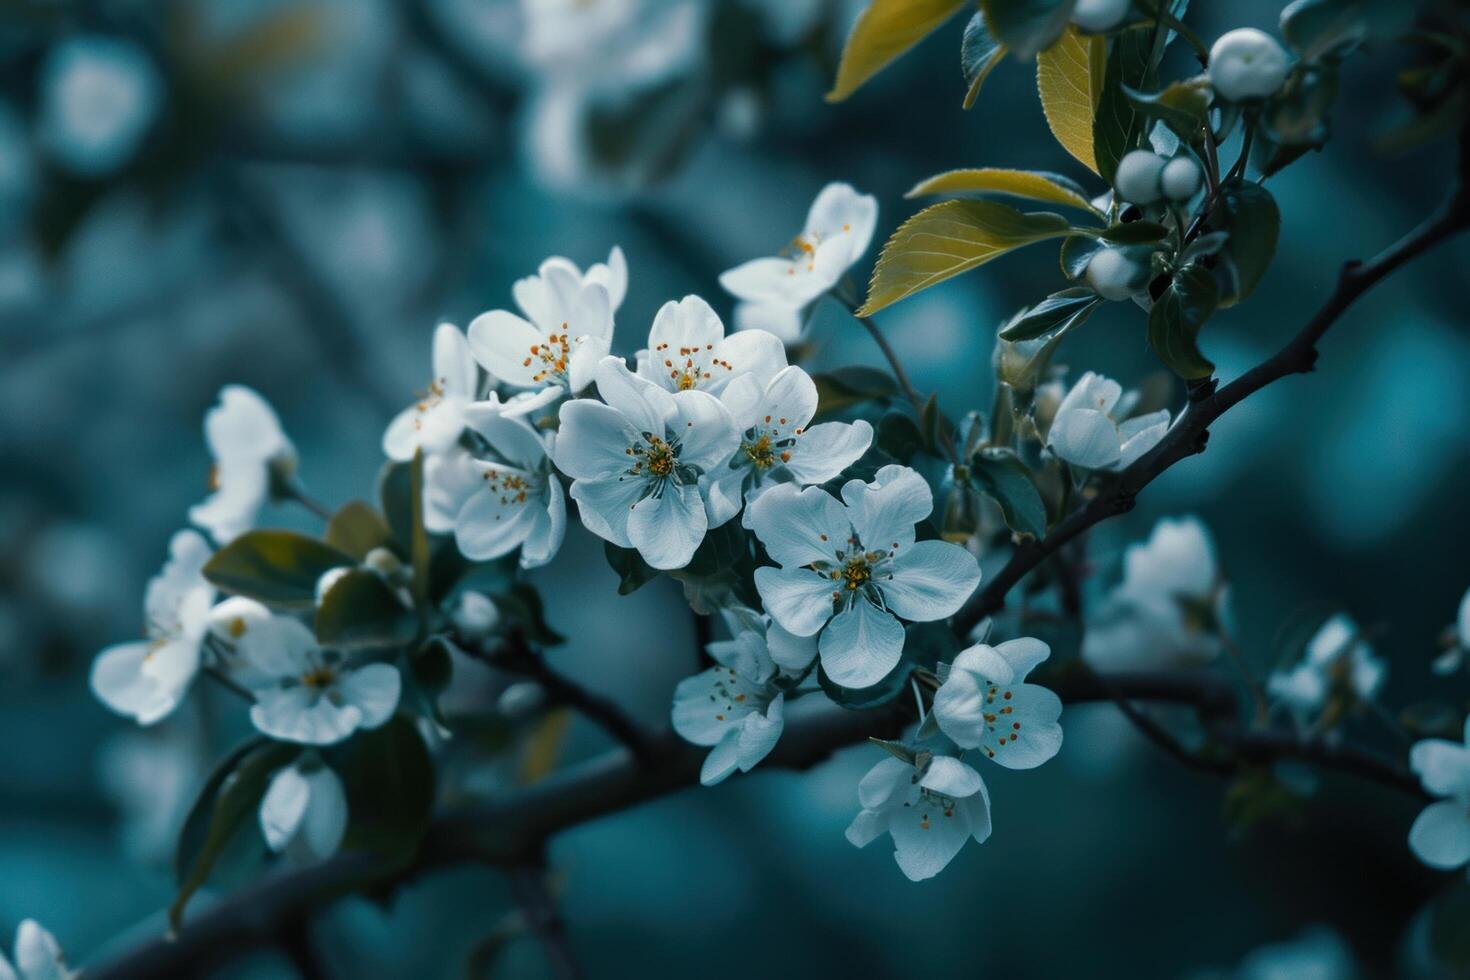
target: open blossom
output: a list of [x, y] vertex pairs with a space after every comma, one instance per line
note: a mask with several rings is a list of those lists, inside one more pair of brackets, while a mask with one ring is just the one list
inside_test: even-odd
[[227, 385], [220, 391], [219, 404], [205, 415], [205, 439], [215, 463], [211, 475], [211, 496], [189, 510], [189, 520], [208, 531], [218, 544], [225, 544], [254, 526], [258, 513], [271, 494], [273, 478], [293, 474], [296, 464], [296, 453], [270, 404], [255, 391], [242, 385]]
[[1081, 654], [1092, 667], [1102, 670], [1146, 670], [1183, 664], [1196, 664], [1215, 659], [1221, 648], [1217, 625], [1225, 617], [1226, 596], [1209, 533], [1196, 517], [1160, 520], [1146, 543], [1129, 546], [1125, 555], [1123, 580], [1088, 617]]
[[1037, 767], [1058, 754], [1064, 736], [1058, 722], [1063, 706], [1055, 693], [1039, 685], [1023, 683], [1028, 673], [1049, 657], [1050, 649], [1044, 642], [1031, 638], [1019, 638], [993, 646], [978, 644], [959, 653], [934, 697], [933, 710], [940, 730], [962, 748], [981, 748], [990, 759], [1009, 769], [1027, 769]]
[[512, 400], [505, 411], [524, 415], [565, 395], [578, 393], [590, 383], [601, 359], [609, 354], [614, 327], [613, 314], [626, 289], [626, 268], [620, 251], [615, 249], [607, 266], [595, 266], [585, 274], [568, 260], [556, 256], [543, 262], [537, 274], [520, 279], [513, 285], [513, 295], [524, 316], [498, 309], [478, 315], [468, 328], [469, 345], [475, 359], [496, 377], [526, 391], [527, 395]]
[[753, 318], [765, 326], [782, 321], [778, 310], [792, 315], [833, 288], [868, 249], [876, 224], [877, 202], [871, 195], [861, 195], [847, 183], [832, 183], [823, 188], [811, 206], [803, 230], [794, 238], [786, 255], [754, 259], [721, 274], [720, 283], [728, 292], [757, 309], [736, 317], [741, 323]]
[[974, 556], [958, 545], [936, 540], [916, 541], [914, 525], [932, 512], [932, 492], [913, 469], [891, 464], [879, 470], [872, 484], [853, 479], [843, 486], [841, 502], [820, 488], [784, 484], [767, 491], [751, 507], [747, 523], [779, 566], [756, 569], [755, 582], [768, 614], [785, 629], [798, 636], [818, 635], [821, 666], [830, 679], [845, 687], [864, 688], [877, 683], [900, 663], [905, 634], [898, 617], [917, 622], [944, 619], [958, 610], [980, 581], [980, 571]]
[[597, 368], [597, 388], [606, 404], [583, 398], [564, 405], [554, 455], [557, 466], [574, 480], [569, 493], [578, 503], [583, 524], [595, 534], [620, 547], [637, 549], [648, 564], [662, 570], [686, 566], [711, 526], [719, 526], [708, 514], [699, 479], [714, 466], [726, 462], [739, 441], [727, 411], [715, 397], [696, 390], [670, 393], [633, 374], [619, 358], [609, 357]]
[[1441, 739], [1428, 739], [1417, 742], [1410, 751], [1410, 767], [1418, 775], [1426, 792], [1443, 799], [1426, 807], [1414, 822], [1409, 835], [1409, 845], [1419, 859], [1430, 866], [1443, 869], [1455, 869], [1470, 862], [1470, 717], [1466, 718], [1463, 744]]
[[784, 691], [775, 683], [783, 668], [797, 674], [816, 656], [816, 644], [809, 638], [794, 637], [766, 617], [739, 617], [726, 613], [726, 622], [732, 627], [733, 639], [708, 644], [706, 648], [718, 665], [682, 681], [675, 690], [672, 719], [676, 732], [695, 745], [713, 746], [701, 769], [701, 783], [708, 786], [721, 782], [737, 769], [747, 773], [775, 747], [784, 726]]
[[330, 745], [348, 738], [354, 731], [375, 729], [389, 720], [398, 705], [402, 681], [396, 668], [383, 662], [352, 667], [340, 651], [319, 648], [311, 630], [296, 618], [272, 613], [251, 600], [241, 600], [218, 631], [233, 638], [241, 668], [231, 671], [237, 681], [249, 688], [256, 701], [249, 714], [256, 729], [275, 739], [313, 745]]
[[523, 418], [471, 406], [466, 417], [471, 430], [483, 439], [497, 459], [483, 459], [461, 448], [425, 461], [425, 527], [434, 533], [454, 533], [458, 547], [465, 556], [476, 561], [492, 560], [520, 548], [520, 566], [529, 569], [547, 564], [560, 549], [566, 531], [566, 506], [562, 485], [552, 469], [542, 436]]
[[1274, 671], [1267, 680], [1267, 690], [1273, 699], [1285, 705], [1300, 722], [1306, 723], [1321, 712], [1332, 698], [1345, 698], [1353, 702], [1367, 701], [1376, 694], [1385, 677], [1387, 665], [1377, 657], [1353, 620], [1344, 614], [1338, 614], [1327, 620], [1308, 642], [1303, 659], [1292, 667]]
[[910, 881], [926, 880], [945, 868], [970, 837], [982, 844], [991, 833], [990, 801], [980, 773], [956, 757], [921, 755], [912, 763], [893, 757], [882, 759], [859, 781], [858, 794], [862, 809], [845, 832], [849, 842], [862, 848], [886, 832], [892, 836], [897, 864]]
[[823, 423], [808, 427], [817, 409], [817, 389], [811, 377], [799, 366], [789, 366], [762, 385], [755, 374], [734, 380], [721, 396], [742, 439], [728, 463], [711, 471], [705, 478], [713, 508], [721, 515], [734, 513], [765, 490], [782, 482], [813, 486], [835, 478], [868, 450], [874, 434], [867, 421]]
[[1125, 418], [1131, 399], [1124, 399], [1121, 387], [1117, 382], [1088, 371], [1075, 384], [1058, 408], [1047, 435], [1047, 446], [1061, 459], [1080, 468], [1117, 470], [1125, 468], [1159, 443], [1168, 430], [1171, 414], [1164, 410], [1130, 418]]
[[299, 761], [274, 773], [259, 806], [259, 821], [264, 838], [272, 851], [285, 854], [292, 863], [303, 864], [324, 860], [336, 852], [344, 836], [348, 818], [346, 794], [340, 779], [329, 767], [317, 760], [315, 765], [305, 765]]
[[723, 323], [707, 302], [697, 295], [688, 295], [681, 300], [666, 302], [656, 315], [649, 334], [647, 349], [638, 353], [637, 374], [669, 391], [699, 390], [718, 395], [736, 378], [751, 374], [761, 385], [769, 382], [776, 373], [787, 366], [785, 347], [777, 337], [763, 331], [742, 331], [726, 337]]
[[68, 967], [61, 949], [54, 937], [34, 920], [26, 919], [19, 924], [13, 949], [14, 965], [0, 951], [0, 980], [70, 980], [80, 974]]
[[453, 324], [443, 323], [436, 328], [433, 340], [433, 375], [425, 390], [419, 393], [416, 402], [396, 415], [383, 434], [383, 451], [391, 460], [409, 461], [420, 447], [426, 454], [442, 453], [455, 445], [465, 426], [465, 411], [477, 395], [478, 369], [464, 334]]
[[203, 537], [190, 529], [176, 533], [170, 542], [169, 559], [160, 573], [149, 582], [145, 600], [147, 640], [110, 646], [96, 657], [91, 672], [91, 687], [98, 698], [114, 711], [133, 718], [141, 725], [150, 725], [169, 715], [182, 700], [199, 669], [215, 589], [201, 573], [212, 552]]

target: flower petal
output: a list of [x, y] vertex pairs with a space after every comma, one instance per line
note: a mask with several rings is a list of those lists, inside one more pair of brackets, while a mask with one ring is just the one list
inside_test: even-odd
[[808, 637], [817, 633], [832, 616], [832, 582], [806, 568], [775, 568], [767, 566], [756, 569], [754, 576], [757, 589], [766, 612], [785, 629], [797, 636]]
[[851, 529], [848, 510], [827, 492], [817, 487], [800, 489], [790, 484], [781, 484], [764, 493], [748, 508], [746, 521], [773, 560], [791, 569], [817, 562], [833, 562], [838, 548], [844, 548]]
[[895, 551], [912, 544], [915, 539], [914, 525], [928, 516], [933, 510], [932, 491], [920, 475], [910, 468], [897, 465], [886, 465], [880, 469], [871, 483], [851, 479], [842, 489], [842, 496], [848, 507], [852, 524], [858, 533], [865, 548]]
[[445, 396], [469, 401], [475, 398], [478, 378], [478, 369], [466, 337], [453, 323], [441, 323], [436, 329], [433, 340], [432, 357], [435, 380], [441, 385]]
[[900, 662], [904, 641], [904, 628], [891, 614], [867, 601], [860, 599], [832, 618], [819, 639], [819, 652], [823, 669], [831, 680], [844, 687], [862, 689], [878, 683]]
[[1048, 445], [1059, 458], [1073, 465], [1086, 469], [1102, 469], [1114, 466], [1121, 458], [1121, 445], [1116, 427], [1112, 420], [1104, 413], [1087, 409], [1075, 409], [1064, 412], [1059, 410], [1048, 432]]
[[1425, 789], [1436, 796], [1460, 798], [1470, 798], [1470, 747], [1441, 739], [1420, 740], [1411, 747], [1409, 759], [1411, 770], [1418, 775]]
[[695, 487], [669, 485], [662, 493], [648, 496], [635, 504], [628, 520], [628, 538], [649, 565], [657, 569], [677, 569], [687, 565], [705, 536], [708, 524], [704, 503]]
[[895, 845], [895, 858], [901, 870], [912, 881], [927, 880], [942, 871], [959, 852], [970, 835], [969, 822], [957, 806], [947, 807], [925, 795], [911, 807], [893, 812], [888, 823]]
[[565, 497], [560, 481], [552, 474], [548, 479], [547, 503], [544, 520], [538, 519], [523, 544], [520, 559], [521, 567], [527, 569], [540, 567], [550, 562], [559, 551], [564, 541], [567, 523]]
[[858, 786], [858, 796], [861, 807], [870, 810], [880, 810], [891, 802], [898, 804], [911, 786], [917, 773], [912, 765], [892, 756], [886, 756], [873, 766], [861, 779]]
[[596, 380], [598, 392], [606, 403], [624, 416], [635, 432], [664, 436], [669, 420], [675, 416], [677, 408], [670, 394], [630, 372], [621, 358], [610, 356], [602, 359], [596, 370]]
[[553, 452], [556, 465], [562, 472], [577, 480], [616, 478], [630, 468], [630, 449], [640, 441], [639, 432], [626, 416], [610, 406], [588, 399], [579, 399], [562, 406], [561, 424]]
[[635, 505], [642, 496], [647, 485], [643, 479], [613, 477], [601, 480], [580, 479], [571, 484], [570, 495], [579, 505], [579, 516], [584, 527], [599, 537], [623, 548], [633, 547], [628, 534], [629, 519]]
[[1412, 825], [1409, 835], [1409, 845], [1419, 859], [1432, 867], [1446, 870], [1459, 867], [1470, 861], [1470, 817], [1463, 802], [1446, 800], [1431, 804], [1423, 810]]
[[866, 420], [858, 420], [852, 423], [836, 422], [822, 423], [805, 430], [798, 438], [785, 467], [800, 484], [820, 484], [835, 478], [867, 452], [873, 440], [873, 429]]
[[272, 852], [281, 852], [296, 835], [306, 814], [311, 794], [311, 786], [295, 764], [277, 770], [260, 802], [258, 817], [263, 835]]
[[362, 713], [358, 726], [368, 731], [379, 727], [392, 717], [400, 699], [402, 678], [396, 667], [385, 663], [373, 663], [344, 673], [339, 679], [336, 686], [346, 704], [354, 706]]
[[458, 549], [472, 561], [488, 561], [508, 554], [523, 543], [531, 533], [538, 519], [545, 516], [545, 501], [538, 496], [523, 495], [498, 486], [487, 485], [482, 482], [481, 488], [467, 500], [457, 515], [453, 528]]
[[919, 785], [924, 788], [956, 800], [966, 798], [978, 793], [983, 785], [983, 780], [978, 772], [958, 758], [940, 755], [934, 757], [920, 781]]
[[495, 377], [507, 383], [522, 387], [542, 387], [543, 383], [535, 379], [542, 369], [541, 359], [532, 357], [531, 349], [545, 343], [546, 337], [535, 325], [507, 311], [495, 310], [478, 315], [469, 325], [467, 342], [474, 359]]
[[888, 578], [878, 583], [888, 608], [900, 617], [915, 622], [924, 622], [946, 618], [958, 610], [974, 591], [981, 578], [979, 565], [972, 554], [957, 544], [927, 539], [899, 549], [887, 566]]

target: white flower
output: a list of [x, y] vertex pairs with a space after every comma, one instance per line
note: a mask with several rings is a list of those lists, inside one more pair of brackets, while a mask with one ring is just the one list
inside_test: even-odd
[[1270, 35], [1255, 28], [1240, 28], [1229, 32], [1219, 38], [1211, 48], [1208, 69], [1209, 78], [1216, 92], [1225, 99], [1235, 101], [1270, 97], [1281, 89], [1288, 72], [1288, 55], [1280, 43]]
[[914, 525], [932, 512], [932, 494], [926, 482], [912, 469], [891, 464], [879, 470], [872, 484], [852, 479], [842, 488], [842, 502], [816, 486], [802, 490], [788, 483], [765, 492], [751, 507], [747, 523], [779, 566], [756, 569], [755, 582], [768, 614], [786, 630], [798, 636], [818, 635], [822, 669], [838, 685], [860, 689], [877, 683], [900, 662], [905, 634], [898, 617], [917, 622], [943, 619], [957, 611], [981, 579], [977, 560], [961, 546], [937, 540], [916, 541]]
[[471, 590], [466, 590], [460, 594], [451, 613], [451, 619], [457, 631], [466, 638], [472, 640], [481, 640], [491, 635], [499, 625], [501, 616], [493, 600], [483, 593]]
[[1290, 668], [1273, 671], [1267, 681], [1267, 689], [1272, 698], [1285, 705], [1304, 724], [1321, 711], [1332, 695], [1349, 695], [1358, 702], [1369, 700], [1376, 694], [1386, 675], [1386, 665], [1375, 654], [1352, 619], [1343, 613], [1327, 620], [1308, 642], [1303, 660]]
[[704, 478], [717, 524], [740, 510], [742, 500], [752, 502], [765, 490], [780, 483], [821, 484], [836, 477], [868, 450], [874, 434], [869, 422], [826, 422], [807, 428], [818, 407], [817, 386], [802, 368], [790, 365], [763, 385], [754, 374], [733, 381], [720, 396], [741, 436], [740, 444], [726, 464], [716, 467]]
[[348, 812], [345, 790], [339, 777], [328, 767], [317, 760], [315, 765], [305, 766], [299, 761], [275, 772], [259, 805], [259, 821], [265, 840], [273, 852], [286, 854], [289, 861], [296, 864], [316, 863], [332, 856], [341, 844], [347, 826]]
[[552, 469], [542, 438], [525, 419], [473, 406], [466, 411], [466, 421], [498, 457], [494, 462], [461, 450], [428, 459], [425, 464], [425, 526], [435, 533], [453, 532], [460, 551], [473, 561], [492, 560], [520, 548], [520, 566], [529, 569], [547, 564], [560, 549], [566, 530], [566, 507], [562, 485]]
[[1071, 15], [1071, 21], [1084, 31], [1095, 33], [1105, 32], [1118, 25], [1128, 13], [1131, 5], [1131, 0], [1078, 0]]
[[207, 412], [204, 425], [206, 442], [214, 461], [209, 498], [189, 510], [189, 520], [207, 530], [219, 545], [225, 544], [254, 526], [258, 513], [271, 494], [273, 480], [278, 476], [289, 476], [296, 466], [296, 452], [269, 403], [255, 391], [242, 385], [228, 385], [221, 389], [218, 405]]
[[733, 379], [749, 374], [763, 385], [788, 365], [784, 345], [774, 334], [759, 330], [738, 332], [727, 338], [723, 323], [707, 302], [697, 295], [689, 295], [680, 300], [665, 303], [656, 316], [649, 333], [647, 349], [637, 353], [637, 374], [669, 391], [700, 390], [719, 395]]
[[1121, 387], [1117, 382], [1088, 371], [1076, 383], [1058, 408], [1047, 435], [1047, 444], [1055, 455], [1070, 464], [1089, 470], [1120, 470], [1127, 467], [1159, 443], [1169, 429], [1170, 413], [1163, 410], [1117, 421], [1114, 416], [1124, 416], [1130, 400], [1123, 400]]
[[1221, 645], [1213, 625], [1224, 616], [1225, 597], [1209, 533], [1196, 517], [1160, 520], [1146, 543], [1130, 546], [1125, 555], [1123, 580], [1088, 618], [1081, 654], [1092, 667], [1105, 671], [1142, 670], [1209, 661], [1218, 655]]
[[1010, 769], [1035, 768], [1057, 755], [1064, 735], [1058, 722], [1062, 709], [1061, 700], [1047, 688], [1023, 682], [1027, 674], [1049, 656], [1049, 646], [1034, 638], [1017, 638], [992, 647], [981, 643], [960, 652], [934, 697], [933, 711], [941, 731], [962, 748], [982, 748], [989, 758]]
[[801, 309], [778, 304], [739, 302], [734, 309], [735, 331], [763, 330], [776, 336], [786, 345], [796, 344], [801, 338], [804, 323]]
[[569, 493], [578, 503], [583, 524], [595, 534], [623, 548], [635, 548], [653, 568], [676, 569], [688, 564], [712, 523], [700, 485], [700, 477], [712, 467], [726, 462], [739, 441], [727, 411], [716, 398], [698, 390], [670, 393], [633, 374], [619, 358], [608, 357], [597, 370], [597, 387], [606, 404], [584, 398], [564, 405], [554, 455], [557, 466], [574, 480]]
[[0, 952], [0, 980], [68, 980], [80, 974], [68, 968], [62, 950], [54, 937], [34, 920], [26, 919], [19, 924], [14, 945], [14, 967]]
[[42, 100], [39, 128], [42, 141], [63, 168], [86, 177], [98, 177], [115, 171], [132, 159], [159, 110], [163, 87], [153, 62], [139, 46], [120, 38], [95, 35], [78, 35], [56, 44], [47, 55], [42, 71]]
[[453, 324], [441, 323], [436, 329], [433, 340], [433, 377], [416, 402], [398, 414], [384, 432], [382, 443], [384, 454], [395, 461], [410, 461], [420, 447], [427, 454], [443, 453], [455, 445], [465, 426], [465, 411], [477, 395], [477, 367], [464, 334]]
[[585, 275], [565, 258], [553, 257], [543, 262], [537, 274], [517, 280], [511, 291], [525, 318], [501, 309], [479, 315], [468, 327], [468, 341], [474, 358], [493, 375], [510, 384], [528, 390], [533, 396], [510, 402], [507, 411], [524, 415], [564, 395], [578, 393], [590, 383], [600, 360], [609, 353], [614, 327], [613, 313], [626, 288], [626, 269], [620, 250], [614, 249], [607, 266], [596, 265]]
[[886, 832], [892, 835], [898, 866], [909, 879], [917, 882], [934, 876], [954, 858], [969, 837], [982, 844], [991, 834], [989, 794], [978, 772], [957, 758], [945, 756], [926, 757], [926, 752], [913, 764], [891, 757], [878, 762], [859, 782], [858, 793], [862, 809], [845, 832], [849, 842], [861, 848]]
[[672, 721], [677, 734], [694, 744], [713, 747], [701, 768], [701, 784], [717, 785], [737, 769], [747, 773], [773, 749], [784, 727], [784, 692], [775, 682], [781, 668], [798, 677], [816, 656], [816, 644], [809, 638], [795, 637], [764, 616], [732, 614], [726, 610], [725, 619], [732, 632], [732, 640], [709, 643], [706, 648], [718, 665], [680, 682], [674, 694]]
[[256, 615], [246, 628], [229, 631], [246, 669], [236, 674], [237, 680], [249, 687], [256, 701], [249, 714], [256, 729], [275, 739], [313, 745], [328, 745], [340, 742], [359, 729], [375, 729], [389, 720], [397, 706], [401, 691], [401, 677], [393, 666], [379, 662], [351, 668], [340, 651], [320, 649], [310, 629], [292, 617], [272, 614], [263, 619]]
[[172, 712], [184, 696], [197, 673], [215, 590], [201, 573], [212, 552], [202, 536], [190, 529], [176, 533], [170, 542], [169, 557], [161, 572], [148, 585], [145, 601], [148, 640], [115, 645], [100, 652], [93, 664], [90, 680], [93, 693], [113, 711], [133, 718], [141, 725], [152, 725]]
[[1428, 806], [1416, 819], [1409, 833], [1409, 844], [1419, 859], [1430, 866], [1442, 869], [1453, 869], [1470, 862], [1470, 717], [1466, 718], [1463, 745], [1441, 739], [1428, 739], [1417, 742], [1410, 751], [1410, 767], [1419, 777], [1426, 791], [1443, 799]]
[[[803, 230], [792, 242], [789, 254], [751, 260], [720, 275], [721, 285], [738, 299], [762, 307], [798, 311], [834, 287], [867, 250], [876, 225], [877, 203], [872, 195], [861, 195], [847, 183], [832, 183], [823, 188], [811, 206]], [[770, 308], [760, 315], [771, 317]]]
[[1294, 939], [1261, 947], [1247, 955], [1233, 975], [1233, 980], [1355, 980], [1359, 975], [1354, 963], [1351, 948], [1332, 930], [1323, 926], [1316, 926], [1305, 931]]
[[1442, 676], [1451, 674], [1460, 668], [1470, 647], [1470, 589], [1462, 597], [1458, 610], [1456, 623], [1453, 628], [1453, 645], [1432, 662], [1432, 672]]

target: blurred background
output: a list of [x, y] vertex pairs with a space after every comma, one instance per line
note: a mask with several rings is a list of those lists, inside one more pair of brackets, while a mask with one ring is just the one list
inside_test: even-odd
[[[958, 55], [962, 16], [840, 107], [822, 102], [858, 0], [308, 0], [17, 0], [0, 7], [0, 746], [0, 936], [35, 916], [81, 964], [162, 929], [173, 833], [211, 762], [242, 732], [238, 708], [206, 691], [166, 723], [144, 732], [107, 713], [86, 688], [93, 654], [140, 631], [142, 589], [208, 478], [201, 418], [224, 382], [253, 385], [278, 408], [314, 495], [334, 505], [372, 493], [383, 426], [424, 382], [433, 325], [510, 304], [510, 284], [553, 253], [587, 265], [621, 244], [631, 271], [614, 350], [632, 354], [662, 302], [696, 291], [729, 315], [718, 272], [788, 242], [823, 183], [846, 179], [881, 202], [877, 246], [917, 205], [901, 196], [917, 179], [958, 166], [1016, 166], [1086, 177], [1046, 131], [1029, 65], [1003, 64], [966, 114]], [[1416, 864], [1404, 841], [1417, 804], [1376, 786], [1323, 778], [1311, 802], [1249, 828], [1226, 816], [1224, 782], [1181, 769], [1133, 734], [1110, 706], [1068, 710], [1060, 758], [1030, 774], [988, 768], [996, 833], [930, 883], [907, 883], [882, 842], [857, 852], [842, 837], [876, 749], [852, 748], [809, 774], [762, 773], [646, 806], [565, 834], [551, 850], [574, 947], [594, 976], [913, 975], [946, 969], [1020, 976], [1264, 976], [1246, 958], [1263, 945], [1300, 941], [1357, 976], [1426, 975], [1427, 903], [1447, 882]], [[1466, 700], [1466, 679], [1432, 680], [1427, 666], [1470, 578], [1464, 489], [1470, 479], [1470, 367], [1461, 242], [1428, 256], [1369, 296], [1329, 336], [1316, 374], [1271, 388], [1220, 422], [1206, 452], [1150, 487], [1136, 511], [1095, 535], [1093, 594], [1115, 580], [1122, 549], [1162, 516], [1197, 512], [1214, 531], [1247, 657], [1263, 672], [1289, 651], [1287, 638], [1341, 608], [1372, 629], [1391, 666], [1385, 701]], [[1329, 290], [1338, 262], [1380, 249], [1435, 205], [1454, 163], [1446, 144], [1385, 158], [1371, 144], [1402, 112], [1390, 82], [1401, 55], [1386, 49], [1353, 58], [1344, 74], [1331, 145], [1271, 180], [1285, 217], [1277, 261], [1252, 301], [1212, 319], [1202, 345], [1229, 378], [1293, 334]], [[552, 623], [571, 638], [551, 659], [659, 724], [675, 681], [694, 669], [692, 624], [678, 587], [664, 580], [622, 599], [597, 541], [575, 528], [561, 556], [541, 573]], [[386, 905], [349, 899], [318, 919], [315, 943], [334, 976], [453, 976], [512, 908], [501, 877], [468, 868], [419, 880]], [[998, 322], [1062, 285], [1053, 247], [1039, 246], [923, 294], [878, 317], [917, 383], [953, 414], [990, 404], [990, 354]], [[1058, 360], [1138, 385], [1155, 372], [1137, 309], [1114, 303], [1067, 341]], [[813, 368], [882, 362], [866, 334], [833, 304], [812, 323]], [[1280, 5], [1269, 0], [1198, 1], [1188, 19], [1207, 40], [1236, 25], [1274, 28]], [[495, 976], [538, 976], [545, 963], [531, 939], [495, 948]], [[224, 975], [290, 978], [291, 964], [267, 950]], [[569, 760], [597, 750], [601, 734], [577, 721], [558, 750]], [[309, 528], [309, 517], [279, 509], [266, 522]]]

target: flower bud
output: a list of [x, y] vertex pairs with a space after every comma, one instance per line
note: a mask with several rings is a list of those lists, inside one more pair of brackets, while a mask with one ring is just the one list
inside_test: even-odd
[[1211, 49], [1208, 70], [1209, 79], [1216, 92], [1226, 100], [1237, 101], [1269, 97], [1280, 91], [1288, 71], [1288, 54], [1275, 38], [1255, 28], [1241, 28], [1227, 33], [1219, 38]]
[[232, 645], [238, 643], [247, 633], [269, 623], [273, 617], [271, 611], [256, 600], [241, 596], [227, 598], [209, 611], [208, 628], [213, 636]]
[[388, 548], [379, 546], [370, 550], [363, 560], [363, 566], [389, 579], [394, 578], [403, 567], [401, 560]]
[[315, 589], [315, 603], [320, 606], [328, 592], [351, 570], [350, 566], [339, 566], [328, 570], [319, 577]]
[[1161, 186], [1165, 197], [1173, 201], [1184, 201], [1194, 196], [1201, 186], [1202, 180], [1202, 171], [1196, 162], [1188, 156], [1179, 156], [1167, 162], [1161, 173]]
[[476, 640], [489, 636], [499, 624], [500, 616], [497, 608], [492, 600], [482, 593], [471, 591], [462, 592], [451, 616], [457, 630], [467, 639]]
[[1077, 0], [1070, 20], [1081, 30], [1095, 33], [1107, 31], [1120, 24], [1129, 11], [1131, 0]]
[[1087, 284], [1105, 299], [1115, 301], [1126, 300], [1146, 287], [1149, 276], [1149, 266], [1136, 261], [1122, 249], [1105, 248], [1094, 255], [1088, 265], [1086, 272]]
[[544, 703], [544, 693], [540, 686], [530, 680], [510, 684], [500, 695], [497, 701], [497, 709], [505, 717], [512, 720], [517, 720], [525, 718], [537, 710]]
[[1139, 149], [1129, 152], [1118, 163], [1114, 183], [1115, 189], [1120, 199], [1131, 203], [1143, 205], [1154, 203], [1162, 197], [1161, 176], [1166, 160], [1151, 151]]

